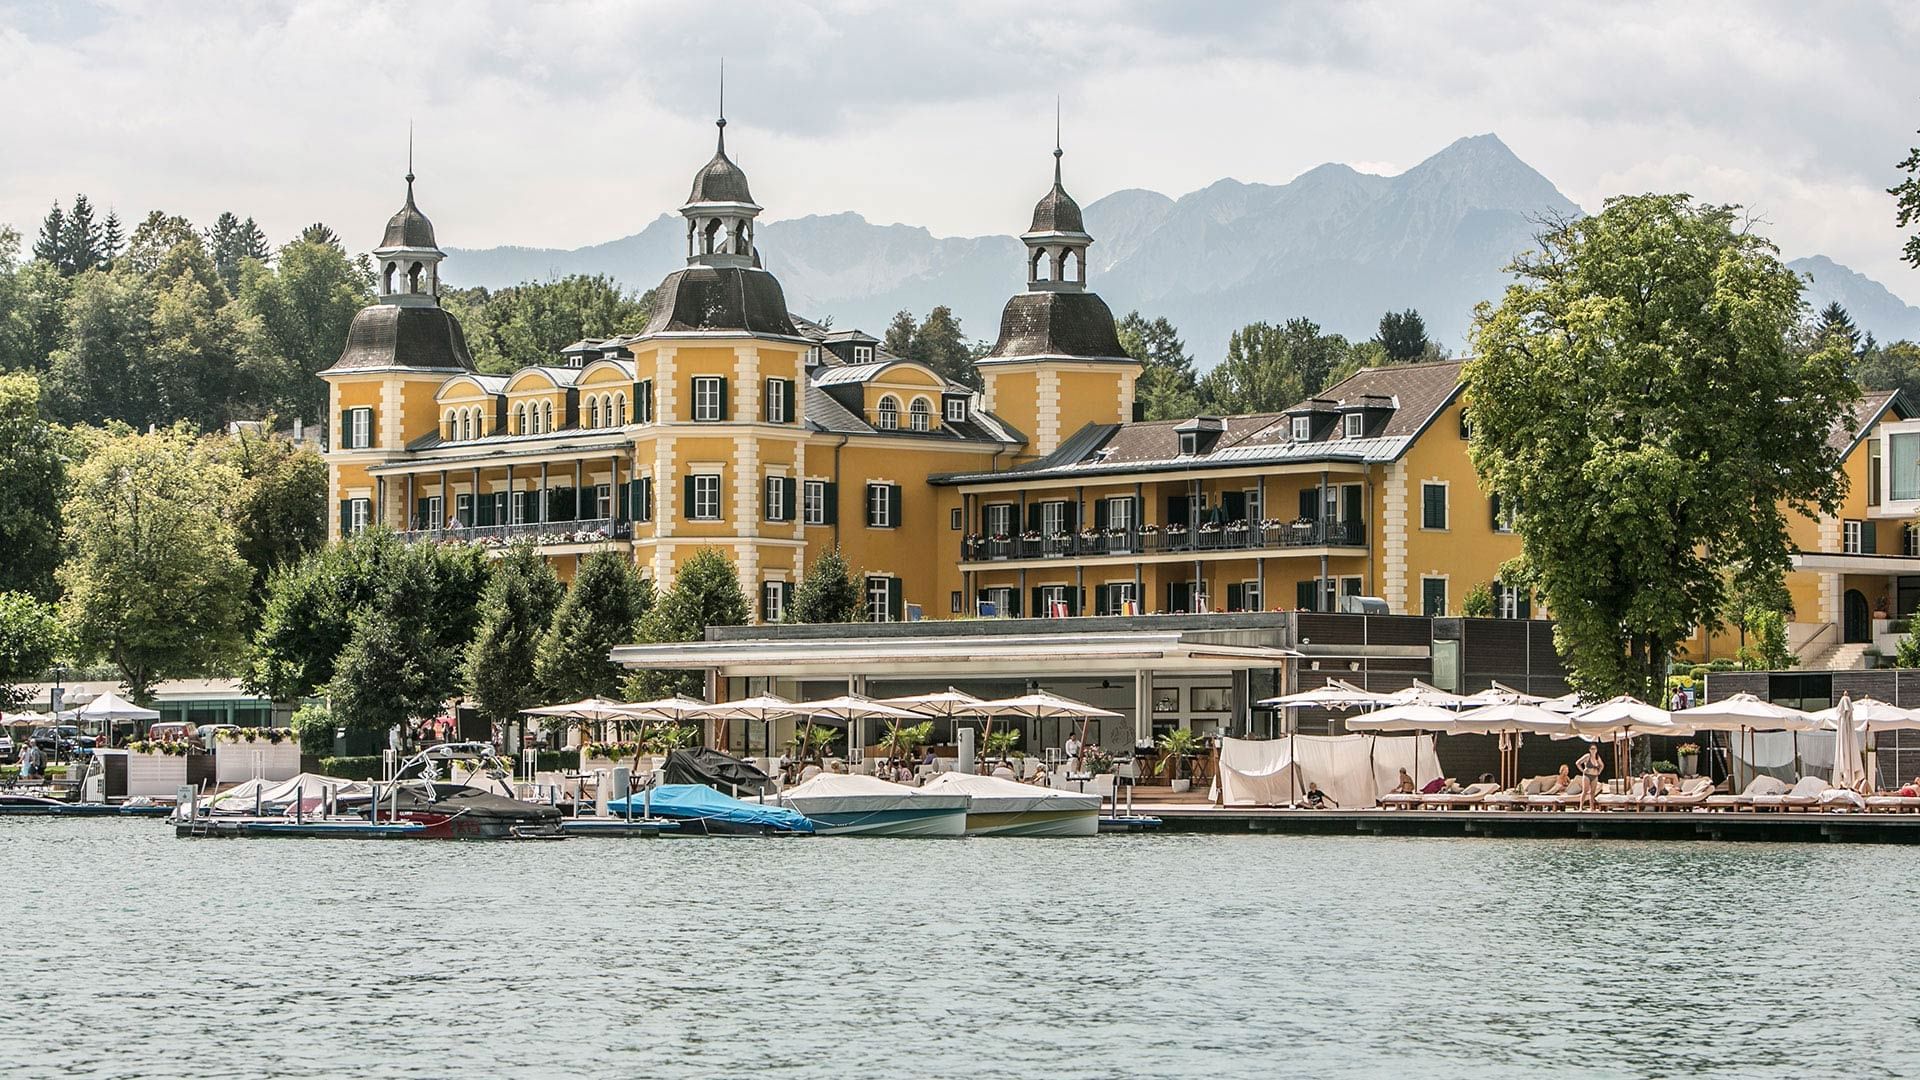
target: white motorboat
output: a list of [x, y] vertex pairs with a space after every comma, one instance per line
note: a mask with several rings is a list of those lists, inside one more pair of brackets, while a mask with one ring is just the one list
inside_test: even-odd
[[967, 815], [967, 835], [1017, 836], [1092, 836], [1098, 833], [1100, 796], [1047, 788], [986, 775], [940, 773], [921, 790], [931, 794], [966, 795], [971, 800]]
[[957, 837], [965, 834], [971, 798], [964, 794], [918, 789], [863, 775], [822, 773], [780, 794], [778, 801], [813, 820], [820, 835], [852, 835], [902, 837]]

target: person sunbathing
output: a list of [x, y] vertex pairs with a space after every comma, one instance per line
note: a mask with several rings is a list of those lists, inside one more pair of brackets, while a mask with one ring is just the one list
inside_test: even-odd
[[1557, 773], [1551, 780], [1543, 794], [1560, 795], [1568, 791], [1572, 784], [1571, 770], [1569, 765], [1563, 763], [1558, 769]]
[[1400, 768], [1398, 782], [1392, 790], [1391, 794], [1413, 794], [1416, 790], [1414, 782], [1407, 769]]

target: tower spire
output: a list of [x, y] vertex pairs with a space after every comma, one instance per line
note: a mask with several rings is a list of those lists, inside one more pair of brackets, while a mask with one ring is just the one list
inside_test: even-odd
[[724, 58], [721, 57], [719, 71], [719, 104], [718, 117], [716, 122], [718, 131], [717, 146], [717, 153], [724, 155], [725, 151], [724, 142], [724, 129], [727, 123], [725, 116], [724, 99], [725, 82], [724, 67]]
[[1055, 158], [1055, 186], [1058, 187], [1062, 185], [1061, 159], [1063, 155], [1063, 150], [1061, 146], [1061, 119], [1060, 98], [1056, 95], [1056, 146], [1053, 153]]
[[410, 118], [407, 149], [407, 172], [405, 178], [408, 185], [408, 196], [410, 201], [412, 196], [411, 188], [415, 178], [413, 163], [414, 124]]

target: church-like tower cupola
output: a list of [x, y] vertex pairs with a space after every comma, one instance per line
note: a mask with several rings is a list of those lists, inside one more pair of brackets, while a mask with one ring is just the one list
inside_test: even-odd
[[381, 245], [373, 251], [379, 270], [380, 302], [406, 306], [437, 306], [438, 265], [446, 256], [436, 245], [432, 224], [416, 206], [413, 191], [414, 175], [410, 167], [406, 176], [407, 192], [404, 206], [388, 221]]
[[1085, 231], [1080, 207], [1062, 186], [1061, 160], [1063, 152], [1057, 141], [1055, 151], [1055, 174], [1052, 188], [1036, 205], [1030, 229], [1020, 237], [1027, 247], [1028, 287], [1030, 291], [1083, 291], [1086, 285], [1086, 250], [1094, 240]]
[[687, 220], [688, 264], [718, 267], [751, 267], [759, 265], [753, 239], [754, 220], [762, 208], [754, 203], [744, 173], [727, 156], [724, 140], [725, 117], [717, 119], [718, 134], [716, 154], [695, 176], [688, 200], [679, 210]]

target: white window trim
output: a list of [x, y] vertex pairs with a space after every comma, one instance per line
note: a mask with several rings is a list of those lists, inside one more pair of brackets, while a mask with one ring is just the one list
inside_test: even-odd
[[[1420, 482], [1420, 500], [1419, 511], [1421, 531], [1434, 532], [1449, 532], [1451, 523], [1450, 481], [1435, 479], [1428, 479]], [[1446, 523], [1438, 527], [1432, 527], [1427, 524], [1426, 509], [1426, 490], [1430, 487], [1440, 487], [1443, 491], [1443, 515]]]
[[1068, 504], [1066, 500], [1047, 500], [1040, 503], [1040, 531], [1043, 539], [1048, 539], [1066, 530], [1066, 508]]
[[371, 500], [366, 498], [351, 498], [349, 502], [349, 530], [351, 534], [357, 535], [365, 532], [369, 526], [371, 515]]
[[889, 485], [881, 482], [868, 482], [867, 490], [868, 526], [874, 528], [894, 528], [898, 524], [892, 520], [891, 509], [891, 501], [888, 497]]
[[1443, 583], [1443, 602], [1441, 615], [1445, 615], [1447, 606], [1451, 603], [1450, 575], [1444, 574], [1437, 575], [1429, 574], [1424, 574], [1419, 577], [1420, 586], [1418, 597], [1419, 608], [1410, 614], [1425, 616], [1426, 583], [1430, 581], [1438, 581]]
[[907, 410], [910, 430], [917, 432], [926, 432], [932, 429], [932, 408], [930, 399], [923, 397], [915, 397], [910, 403]]
[[[1257, 578], [1238, 582], [1242, 591], [1242, 611], [1262, 611], [1264, 600], [1262, 593], [1261, 583]], [[1250, 595], [1253, 602], [1249, 605], [1248, 600]]]
[[786, 583], [779, 580], [768, 580], [763, 583], [761, 595], [761, 614], [763, 622], [773, 623], [781, 621], [784, 616], [784, 605], [783, 601]]
[[768, 378], [767, 383], [768, 396], [766, 413], [768, 422], [783, 424], [791, 422], [790, 404], [787, 399], [791, 385], [789, 381], [777, 378]]
[[801, 496], [803, 525], [824, 525], [826, 521], [826, 480], [803, 480]]
[[[868, 617], [869, 622], [892, 622], [893, 579], [882, 575], [868, 575], [864, 583]], [[879, 606], [875, 606], [876, 586], [878, 586]]]
[[361, 407], [352, 411], [352, 425], [351, 444], [353, 448], [367, 448], [371, 446], [372, 409]]
[[693, 421], [705, 423], [720, 422], [722, 415], [723, 379], [718, 376], [696, 376], [693, 380]]
[[1863, 522], [1859, 520], [1843, 520], [1842, 554], [1860, 554], [1863, 550]]
[[1364, 413], [1353, 412], [1343, 415], [1343, 437], [1348, 438], [1361, 438], [1364, 434]]
[[[688, 520], [701, 521], [716, 521], [721, 520], [723, 480], [719, 474], [694, 474], [693, 495], [693, 505], [688, 508]], [[712, 513], [703, 513], [702, 508], [709, 485], [711, 490]]]
[[791, 496], [788, 478], [776, 475], [766, 477], [764, 483], [769, 521], [786, 522], [792, 520], [792, 508], [789, 504]]
[[1131, 531], [1137, 527], [1137, 523], [1133, 520], [1134, 501], [1132, 496], [1107, 496], [1107, 527]]
[[1290, 432], [1292, 440], [1298, 442], [1311, 441], [1311, 430], [1312, 418], [1308, 416], [1296, 416], [1291, 418]]
[[884, 394], [876, 404], [874, 427], [879, 430], [890, 431], [898, 430], [900, 409], [898, 399], [891, 394]]
[[870, 363], [874, 358], [874, 346], [857, 344], [852, 347], [854, 363]]
[[958, 397], [950, 397], [945, 400], [944, 411], [945, 420], [949, 423], [962, 422], [966, 421], [968, 408], [966, 399]]

